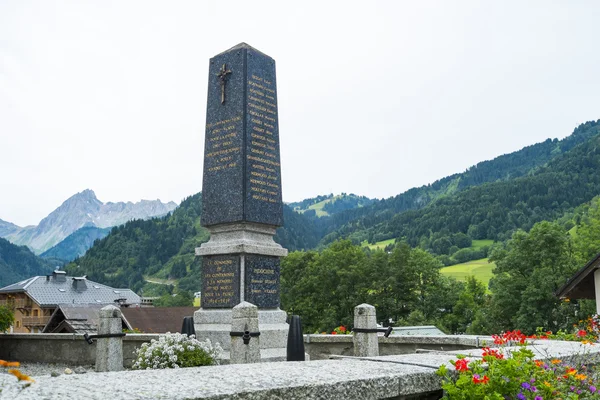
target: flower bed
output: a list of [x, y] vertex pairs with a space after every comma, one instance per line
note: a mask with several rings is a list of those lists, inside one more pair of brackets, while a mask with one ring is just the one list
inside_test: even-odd
[[[579, 365], [572, 365], [555, 358], [546, 360], [536, 359], [533, 352], [527, 347], [527, 337], [517, 330], [498, 336], [493, 336], [494, 342], [499, 348], [482, 348], [482, 359], [470, 360], [462, 355], [452, 362], [455, 372], [443, 365], [437, 372], [443, 379], [444, 399], [530, 399], [534, 400], [553, 399], [600, 399], [598, 391], [600, 379], [594, 365], [597, 360], [589, 359]], [[550, 336], [549, 333], [541, 336]], [[539, 339], [541, 335], [535, 335]]]

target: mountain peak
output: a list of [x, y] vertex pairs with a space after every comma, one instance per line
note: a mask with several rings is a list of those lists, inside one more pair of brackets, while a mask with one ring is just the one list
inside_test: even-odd
[[74, 194], [76, 195], [71, 196], [71, 198], [72, 198], [78, 197], [76, 198], [92, 199], [97, 200], [97, 198], [94, 191], [90, 189], [86, 189], [81, 192]]
[[40, 253], [48, 249], [64, 239], [69, 235], [84, 226], [95, 226], [99, 228], [107, 228], [120, 225], [132, 219], [145, 219], [165, 215], [175, 209], [177, 204], [171, 203], [164, 204], [158, 200], [147, 200], [136, 203], [130, 202], [104, 203], [97, 198], [94, 191], [90, 189], [86, 189], [68, 198], [55, 210], [46, 217], [36, 226], [21, 229], [17, 227], [5, 226], [3, 230], [0, 224], [0, 237], [7, 236], [13, 243], [28, 246], [35, 252]]

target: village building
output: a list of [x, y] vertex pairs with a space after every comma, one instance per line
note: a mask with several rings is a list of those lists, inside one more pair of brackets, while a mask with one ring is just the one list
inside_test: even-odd
[[[51, 331], [56, 332], [59, 324], [63, 322], [57, 320], [62, 314], [63, 320], [71, 320], [71, 327], [66, 327], [58, 332], [78, 331], [72, 327], [78, 326], [86, 331], [93, 328], [89, 326], [83, 327], [81, 323], [95, 326], [96, 322], [93, 317], [96, 313], [95, 308], [111, 304], [123, 307], [139, 307], [142, 299], [130, 289], [117, 289], [98, 283], [89, 280], [85, 277], [75, 277], [67, 276], [65, 271], [56, 270], [50, 275], [33, 277], [0, 289], [0, 305], [11, 306], [14, 310], [15, 322], [10, 331], [14, 333], [38, 333]], [[60, 309], [60, 305], [77, 305], [80, 315], [87, 315], [93, 318], [84, 322], [80, 318], [65, 318], [76, 314], [77, 309], [68, 310], [64, 307]], [[46, 326], [56, 312], [55, 324], [51, 330], [45, 330]], [[92, 305], [97, 307], [84, 307], [86, 305]], [[91, 310], [82, 311], [87, 308]]]
[[556, 292], [556, 296], [562, 299], [595, 299], [597, 313], [600, 314], [600, 254], [598, 254], [579, 270]]

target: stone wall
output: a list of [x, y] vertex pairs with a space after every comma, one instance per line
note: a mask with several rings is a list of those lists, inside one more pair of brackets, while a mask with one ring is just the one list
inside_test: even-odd
[[[66, 334], [0, 334], [0, 359], [13, 361], [51, 363], [64, 363], [72, 365], [95, 365], [96, 344], [89, 345], [83, 338], [82, 334]], [[381, 356], [408, 354], [415, 353], [417, 349], [444, 351], [468, 349], [483, 346], [483, 338], [475, 336], [392, 336], [388, 338], [379, 336], [379, 351]], [[304, 335], [305, 350], [309, 355], [311, 360], [327, 359], [331, 356], [353, 356], [353, 348], [352, 335]], [[143, 343], [158, 338], [159, 334], [129, 334], [124, 339], [123, 346], [124, 366], [128, 367], [133, 364], [133, 351]]]
[[[73, 334], [66, 333], [62, 334], [0, 334], [0, 359], [14, 361], [48, 363], [62, 363], [72, 365], [94, 365], [96, 358], [96, 344], [89, 345], [84, 339], [82, 334]], [[123, 348], [124, 367], [130, 367], [133, 362], [133, 351], [142, 344], [160, 336], [156, 334], [132, 334], [124, 337]]]

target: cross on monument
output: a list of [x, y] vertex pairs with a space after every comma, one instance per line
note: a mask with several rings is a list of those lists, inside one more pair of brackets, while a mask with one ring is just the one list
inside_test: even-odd
[[226, 69], [226, 64], [223, 64], [218, 75], [217, 75], [219, 79], [221, 87], [221, 104], [224, 104], [225, 100], [225, 87], [227, 75], [231, 74], [231, 70]]

